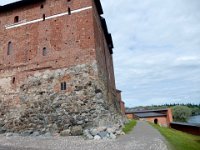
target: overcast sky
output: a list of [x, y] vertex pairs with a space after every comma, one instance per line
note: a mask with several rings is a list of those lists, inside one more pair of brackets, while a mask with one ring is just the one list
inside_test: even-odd
[[118, 0], [102, 0], [102, 4], [104, 9], [104, 15], [107, 21], [110, 32], [112, 33], [115, 47], [114, 52], [114, 59], [116, 79], [117, 87], [123, 91], [122, 95], [127, 107], [128, 106], [147, 105], [169, 103], [186, 103], [190, 102], [195, 103], [200, 103], [200, 0]]
[[[172, 103], [200, 103], [200, 0], [101, 0], [104, 10], [104, 17], [106, 18], [109, 30], [112, 34], [115, 48], [114, 49], [114, 58], [115, 72], [117, 88], [123, 91], [122, 96], [127, 106], [131, 107], [132, 106], [157, 104]], [[12, 0], [0, 0], [1, 3], [5, 3]]]

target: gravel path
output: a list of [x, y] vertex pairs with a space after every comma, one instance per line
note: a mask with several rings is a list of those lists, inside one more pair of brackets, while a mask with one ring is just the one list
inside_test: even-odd
[[143, 122], [139, 121], [133, 131], [129, 134], [121, 137], [115, 140], [102, 140], [98, 141], [90, 140], [85, 140], [81, 137], [13, 137], [15, 136], [11, 137], [0, 136], [0, 150], [167, 150], [167, 148], [165, 140], [160, 134], [160, 133], [145, 122]]
[[[164, 137], [155, 129], [150, 125], [147, 123], [143, 121], [138, 121], [136, 126], [132, 132], [132, 133], [119, 139], [119, 142], [122, 143], [125, 141], [127, 141], [126, 144], [125, 149], [140, 150], [167, 150], [169, 149], [167, 145], [168, 144]], [[133, 147], [135, 148], [130, 148]]]

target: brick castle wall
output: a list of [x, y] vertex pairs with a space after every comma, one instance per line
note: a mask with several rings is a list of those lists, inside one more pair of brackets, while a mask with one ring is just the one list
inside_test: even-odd
[[[25, 5], [12, 9], [0, 11], [0, 91], [1, 94], [0, 99], [1, 107], [0, 122], [6, 131], [21, 132], [25, 130], [34, 129], [56, 130], [56, 132], [75, 126], [80, 126], [84, 128], [88, 126], [97, 126], [105, 124], [110, 124], [112, 120], [116, 120], [117, 116], [113, 115], [113, 119], [109, 118], [112, 113], [119, 112], [119, 103], [117, 102], [112, 55], [109, 50], [98, 12], [95, 4], [93, 0], [73, 0], [69, 1], [63, 0], [46, 0], [29, 5]], [[43, 107], [48, 103], [48, 98], [55, 104], [59, 103], [59, 108], [52, 106], [47, 109], [55, 116], [61, 113], [60, 120], [53, 120], [52, 117], [45, 113], [43, 109], [39, 111], [40, 105]], [[37, 121], [33, 122], [34, 118], [29, 116], [43, 115], [39, 128]], [[67, 90], [61, 90], [60, 84], [66, 82]], [[61, 120], [68, 120], [68, 127], [63, 127], [66, 122], [60, 123]], [[66, 115], [64, 111], [71, 112], [68, 118], [62, 119]], [[60, 100], [70, 107], [61, 107]], [[27, 115], [30, 120], [23, 121]], [[14, 23], [17, 16], [19, 21]], [[91, 115], [91, 113], [96, 113], [96, 115]], [[24, 128], [14, 128], [17, 126]], [[70, 102], [67, 98], [70, 97]]]

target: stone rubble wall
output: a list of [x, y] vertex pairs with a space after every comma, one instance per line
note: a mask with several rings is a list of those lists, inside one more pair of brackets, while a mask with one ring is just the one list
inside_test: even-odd
[[[116, 109], [108, 104], [107, 90], [104, 82], [98, 79], [98, 72], [96, 63], [91, 64], [85, 64], [72, 67], [54, 70], [47, 70], [43, 72], [36, 71], [33, 76], [30, 76], [17, 86], [14, 94], [12, 89], [10, 95], [10, 96], [1, 83], [0, 87], [0, 133], [17, 133], [23, 135], [39, 135], [48, 133], [52, 134], [59, 133], [64, 136], [69, 135], [79, 135], [83, 134], [83, 130], [89, 130], [89, 129], [101, 126], [111, 126], [115, 124], [122, 125], [123, 123], [121, 115], [117, 113]], [[60, 91], [60, 83], [65, 80], [67, 84], [67, 91]]]

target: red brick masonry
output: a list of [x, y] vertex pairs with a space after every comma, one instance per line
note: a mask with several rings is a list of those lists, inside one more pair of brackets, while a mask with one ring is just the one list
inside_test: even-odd
[[182, 131], [188, 133], [196, 135], [200, 135], [200, 125], [198, 124], [199, 125], [184, 123], [177, 122], [173, 122], [170, 124], [171, 128]]
[[121, 92], [123, 91], [117, 90], [117, 98], [119, 102], [121, 109], [122, 114], [125, 115], [125, 102], [123, 101], [122, 100]]
[[170, 124], [173, 120], [172, 116], [172, 112], [170, 108], [168, 109], [152, 110], [137, 111], [133, 112], [126, 112], [127, 117], [130, 119], [137, 119], [144, 120], [154, 123], [159, 124], [163, 126], [170, 126]]
[[73, 134], [73, 128], [78, 129], [94, 126], [109, 124], [115, 124], [111, 117], [117, 122], [119, 119], [114, 115], [121, 116], [120, 103], [117, 98], [117, 95], [113, 65], [113, 49], [112, 36], [108, 31], [105, 19], [101, 16], [103, 12], [100, 1], [98, 0], [21, 0], [0, 7], [0, 111], [0, 125], [8, 132], [21, 132], [28, 130], [36, 129], [42, 132], [58, 132], [65, 129], [70, 129]]
[[0, 79], [2, 79], [0, 87], [7, 91], [14, 90], [10, 94], [14, 94], [15, 89], [21, 85], [28, 77], [33, 75], [37, 71], [53, 70], [63, 68], [67, 68], [81, 64], [93, 63], [95, 60], [98, 66], [99, 76], [103, 80], [107, 86], [110, 103], [113, 103], [112, 99], [116, 96], [116, 91], [112, 55], [112, 48], [113, 48], [111, 36], [108, 32], [105, 21], [101, 16], [102, 10], [99, 0], [72, 0], [68, 1], [64, 0], [48, 0], [28, 1], [24, 0], [19, 2], [0, 7]]

